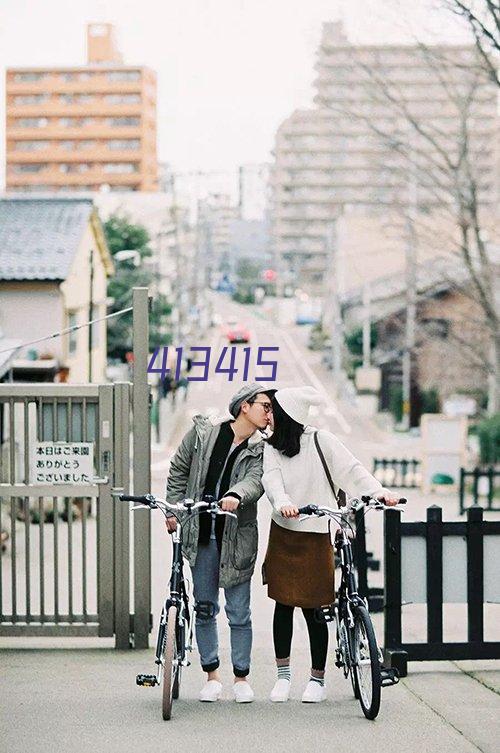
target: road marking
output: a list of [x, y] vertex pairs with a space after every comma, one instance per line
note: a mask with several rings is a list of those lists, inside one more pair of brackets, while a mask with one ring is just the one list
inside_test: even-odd
[[349, 434], [352, 432], [352, 428], [340, 411], [334, 401], [330, 396], [320, 380], [309, 365], [305, 360], [288, 333], [281, 329], [282, 336], [296, 359], [296, 363], [301, 367], [310, 381], [324, 397], [327, 403], [327, 408], [325, 409], [330, 411], [328, 415], [333, 415], [340, 425], [344, 433]]

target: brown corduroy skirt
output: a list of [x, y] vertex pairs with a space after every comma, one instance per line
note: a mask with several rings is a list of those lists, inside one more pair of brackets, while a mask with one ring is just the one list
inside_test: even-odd
[[309, 608], [314, 608], [332, 603], [335, 597], [334, 580], [334, 556], [329, 534], [296, 531], [285, 528], [272, 521], [265, 560], [262, 567], [263, 583], [268, 585], [268, 596], [274, 600], [285, 605]]

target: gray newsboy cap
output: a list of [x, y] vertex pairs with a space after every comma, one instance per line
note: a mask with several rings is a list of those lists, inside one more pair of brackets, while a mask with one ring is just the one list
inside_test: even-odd
[[243, 402], [251, 399], [258, 394], [263, 393], [275, 392], [275, 390], [255, 382], [252, 382], [244, 385], [232, 398], [229, 405], [229, 410], [233, 417], [237, 417]]

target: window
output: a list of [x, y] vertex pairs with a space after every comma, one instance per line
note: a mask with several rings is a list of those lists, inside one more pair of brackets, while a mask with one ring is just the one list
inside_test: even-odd
[[14, 105], [23, 105], [38, 104], [43, 102], [48, 99], [48, 94], [37, 94], [35, 95], [20, 95], [14, 97]]
[[83, 173], [88, 172], [91, 166], [87, 163], [62, 163], [59, 167], [60, 172], [65, 173], [73, 173], [71, 174], [79, 173], [79, 174]]
[[109, 81], [128, 81], [126, 82], [136, 81], [140, 80], [140, 71], [108, 71], [107, 77]]
[[22, 164], [14, 165], [13, 169], [15, 173], [26, 174], [33, 174], [41, 172], [47, 165], [44, 163], [35, 163], [31, 164]]
[[69, 94], [61, 94], [59, 97], [60, 101], [66, 104], [71, 104], [75, 101], [73, 95]]
[[60, 147], [63, 149], [70, 151], [74, 149], [75, 147], [75, 142], [73, 141], [66, 140], [60, 142]]
[[95, 141], [93, 140], [81, 140], [76, 143], [76, 148], [80, 150], [86, 150], [91, 148], [95, 146]]
[[42, 150], [48, 148], [50, 141], [34, 140], [26, 141], [19, 141], [15, 142], [15, 149], [19, 151], [37, 151]]
[[428, 337], [435, 339], [447, 339], [450, 331], [450, 321], [443, 318], [422, 318], [421, 323], [423, 326]]
[[74, 78], [75, 74], [71, 72], [64, 72], [66, 73], [62, 73], [61, 76], [62, 80], [66, 81], [70, 81], [74, 80]]
[[109, 173], [115, 174], [126, 173], [132, 173], [138, 171], [138, 165], [135, 163], [108, 163], [104, 164], [104, 172]]
[[31, 82], [38, 81], [43, 79], [45, 74], [41, 73], [33, 72], [25, 72], [21, 73], [16, 73], [13, 79], [17, 82]]
[[[75, 353], [77, 349], [77, 331], [73, 331], [68, 334], [68, 348], [70, 354]], [[77, 325], [77, 315], [75, 311], [69, 311], [68, 314], [68, 327], [73, 327]]]
[[107, 118], [107, 125], [114, 127], [127, 126], [140, 126], [140, 117], [117, 117], [115, 118]]
[[139, 139], [125, 139], [123, 140], [115, 139], [107, 141], [108, 148], [112, 150], [135, 150], [139, 149], [140, 143]]
[[23, 128], [31, 128], [46, 127], [48, 124], [48, 118], [21, 118], [16, 121], [16, 125]]
[[141, 99], [139, 94], [109, 94], [105, 96], [105, 101], [111, 104], [133, 104], [140, 103]]
[[79, 94], [81, 95], [77, 95], [76, 100], [79, 104], [83, 104], [91, 102], [93, 99], [93, 95], [89, 94]]

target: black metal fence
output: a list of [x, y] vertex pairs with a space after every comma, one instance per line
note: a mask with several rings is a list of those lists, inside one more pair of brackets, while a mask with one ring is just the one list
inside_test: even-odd
[[[500, 603], [498, 569], [500, 558], [500, 521], [483, 521], [483, 510], [477, 506], [467, 509], [467, 522], [442, 522], [442, 509], [433, 505], [427, 509], [427, 521], [402, 523], [400, 511], [387, 509], [384, 513], [385, 575], [385, 633], [384, 648], [386, 665], [398, 668], [401, 676], [407, 676], [407, 661], [431, 660], [500, 659], [500, 641], [484, 641], [484, 603]], [[427, 605], [427, 641], [408, 643], [402, 640], [402, 604], [421, 602]], [[443, 602], [467, 603], [467, 642], [443, 642]], [[420, 548], [423, 555], [423, 563], [414, 556]], [[447, 542], [455, 539], [453, 551]]]
[[380, 567], [380, 561], [373, 556], [373, 552], [367, 550], [366, 540], [365, 509], [361, 509], [356, 512], [355, 521], [355, 525], [356, 535], [353, 543], [354, 557], [357, 572], [358, 592], [361, 596], [367, 598], [370, 612], [383, 612], [384, 589], [380, 587], [374, 587], [369, 585], [369, 570], [379, 571]]
[[[491, 465], [490, 467], [486, 468], [475, 467], [472, 471], [461, 468], [460, 476], [459, 497], [459, 510], [462, 515], [465, 510], [475, 505], [480, 505], [483, 509], [491, 511], [500, 511], [500, 503], [495, 507], [494, 499], [498, 488], [495, 481], [500, 477], [500, 471]], [[469, 480], [472, 480], [472, 489], [467, 489]], [[466, 502], [470, 496], [472, 498], [471, 505]]]
[[421, 477], [420, 472], [420, 461], [416, 459], [403, 459], [375, 458], [373, 462], [373, 474], [384, 486], [396, 488], [416, 488], [420, 486]]

